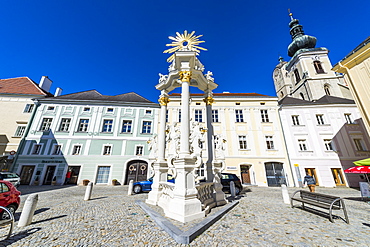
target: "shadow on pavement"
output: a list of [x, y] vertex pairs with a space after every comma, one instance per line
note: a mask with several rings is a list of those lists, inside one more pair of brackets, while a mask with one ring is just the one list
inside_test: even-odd
[[25, 195], [34, 193], [41, 192], [49, 191], [63, 189], [71, 187], [77, 187], [77, 185], [64, 185], [60, 186], [56, 185], [55, 186], [49, 185], [36, 186], [26, 185], [21, 185], [21, 186], [17, 188], [21, 193], [21, 195]]
[[97, 200], [107, 198], [109, 198], [105, 196], [103, 197], [93, 198], [89, 200]]
[[364, 225], [370, 227], [370, 224], [366, 223], [361, 223]]
[[366, 197], [344, 197], [343, 199], [358, 201], [363, 201], [365, 202], [370, 201], [370, 198]]
[[16, 233], [18, 234], [10, 235], [12, 236], [8, 239], [0, 241], [0, 246], [8, 246], [16, 242], [21, 239], [26, 237], [42, 229], [40, 228], [33, 228], [23, 231]]
[[59, 215], [61, 216], [56, 216], [51, 218], [38, 221], [32, 222], [32, 224], [36, 224], [52, 220], [62, 218], [68, 216], [66, 215]]

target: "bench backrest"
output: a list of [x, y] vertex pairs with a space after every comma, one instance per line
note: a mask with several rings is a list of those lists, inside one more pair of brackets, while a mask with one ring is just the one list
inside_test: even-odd
[[[318, 202], [327, 204], [331, 204], [335, 199], [339, 199], [340, 197], [329, 195], [317, 193], [310, 192], [302, 190], [300, 192], [300, 196], [302, 199], [306, 199]], [[341, 200], [338, 200], [333, 204], [339, 207], [341, 206]]]

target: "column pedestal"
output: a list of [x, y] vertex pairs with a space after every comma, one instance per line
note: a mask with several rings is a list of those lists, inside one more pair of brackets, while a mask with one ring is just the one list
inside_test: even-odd
[[176, 168], [177, 174], [175, 181], [175, 187], [173, 191], [173, 198], [169, 201], [169, 205], [165, 211], [166, 216], [184, 223], [191, 221], [195, 219], [201, 218], [205, 217], [205, 213], [202, 209], [201, 202], [197, 198], [197, 190], [195, 186], [195, 181], [193, 173], [194, 168], [196, 159], [190, 157], [178, 158], [180, 159], [175, 160], [174, 164]]
[[153, 178], [152, 190], [149, 192], [148, 197], [145, 202], [152, 205], [158, 205], [158, 202], [161, 195], [161, 188], [159, 187], [159, 183], [161, 182], [165, 182], [167, 181], [167, 177], [168, 167], [166, 162], [162, 161], [162, 162], [158, 161], [154, 162], [154, 170], [155, 174]]
[[214, 181], [213, 179], [214, 184], [214, 188], [215, 192], [214, 195], [214, 199], [216, 203], [217, 206], [219, 206], [227, 204], [227, 201], [226, 201], [224, 192], [222, 191], [221, 176], [222, 162], [220, 161], [215, 161], [213, 162], [214, 174]]

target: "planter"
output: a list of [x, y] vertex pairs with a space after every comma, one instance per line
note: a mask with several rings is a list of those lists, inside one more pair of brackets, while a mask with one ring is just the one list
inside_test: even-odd
[[86, 179], [84, 180], [83, 181], [83, 186], [87, 186], [90, 181]]
[[112, 185], [114, 186], [118, 184], [117, 182], [119, 182], [115, 179], [113, 180], [112, 181]]

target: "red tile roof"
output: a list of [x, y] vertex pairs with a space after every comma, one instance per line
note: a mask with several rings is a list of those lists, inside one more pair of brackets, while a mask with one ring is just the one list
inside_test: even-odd
[[0, 79], [0, 94], [16, 94], [35, 95], [50, 96], [51, 94], [47, 92], [42, 89], [33, 81], [30, 78], [26, 77], [18, 77], [20, 78]]

